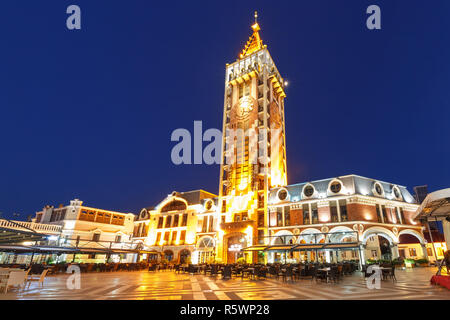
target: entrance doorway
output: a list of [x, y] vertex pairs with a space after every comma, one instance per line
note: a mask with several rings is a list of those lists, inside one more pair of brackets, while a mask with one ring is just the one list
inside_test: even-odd
[[238, 259], [244, 257], [244, 253], [240, 250], [242, 249], [246, 247], [247, 247], [247, 242], [244, 234], [240, 234], [238, 235], [229, 237], [227, 243], [227, 263], [230, 264], [237, 263]]

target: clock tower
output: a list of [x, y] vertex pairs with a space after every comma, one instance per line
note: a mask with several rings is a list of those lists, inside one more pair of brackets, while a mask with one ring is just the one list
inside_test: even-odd
[[218, 211], [220, 226], [218, 233], [217, 257], [225, 263], [234, 263], [240, 258], [245, 258], [247, 262], [258, 262], [256, 251], [240, 249], [266, 244], [265, 236], [268, 236], [268, 222], [267, 201], [269, 188], [287, 185], [284, 108], [284, 82], [259, 34], [260, 30], [255, 11], [255, 22], [251, 27], [253, 32], [236, 61], [226, 65], [225, 94], [224, 98], [222, 156], [220, 178]]

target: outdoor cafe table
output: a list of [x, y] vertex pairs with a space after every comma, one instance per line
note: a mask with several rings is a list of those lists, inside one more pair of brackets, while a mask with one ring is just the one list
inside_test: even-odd
[[251, 267], [250, 267], [246, 269], [243, 269], [242, 272], [242, 278], [244, 277], [244, 273], [248, 273], [247, 274], [252, 276], [253, 278], [255, 275], [255, 268]]

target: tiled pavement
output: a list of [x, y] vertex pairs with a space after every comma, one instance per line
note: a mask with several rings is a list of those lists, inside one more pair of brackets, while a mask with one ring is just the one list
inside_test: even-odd
[[428, 282], [436, 270], [432, 268], [416, 268], [407, 270], [398, 270], [396, 273], [398, 281], [394, 283], [390, 281], [381, 281], [381, 289], [368, 289], [364, 280], [359, 272], [351, 276], [346, 276], [339, 284], [315, 282], [308, 280], [302, 280], [284, 283], [281, 279], [253, 280], [243, 279], [221, 280], [220, 276], [215, 279], [209, 276], [182, 274], [176, 274], [170, 271], [160, 272], [134, 272], [90, 273], [81, 275], [81, 288], [77, 290], [69, 290], [66, 286], [66, 281], [69, 275], [63, 275], [51, 276], [46, 279], [44, 288], [39, 288], [33, 283], [30, 288], [22, 291], [14, 288], [6, 294], [0, 293], [0, 299], [78, 299], [97, 300], [124, 299], [193, 300], [207, 300], [216, 299], [225, 300], [308, 299], [331, 300], [338, 299], [443, 299], [450, 300], [450, 290], [432, 285]]

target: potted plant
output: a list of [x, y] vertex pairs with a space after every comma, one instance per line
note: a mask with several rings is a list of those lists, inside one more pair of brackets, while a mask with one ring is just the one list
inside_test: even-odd
[[397, 268], [401, 268], [405, 267], [404, 260], [400, 257], [398, 258], [397, 258], [393, 260], [392, 259], [392, 264]]
[[423, 258], [421, 259], [416, 259], [415, 262], [416, 266], [423, 267], [428, 267], [429, 265], [429, 261], [427, 259]]

